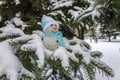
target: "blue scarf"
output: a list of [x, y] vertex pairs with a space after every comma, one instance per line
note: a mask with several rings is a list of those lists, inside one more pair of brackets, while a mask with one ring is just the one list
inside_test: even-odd
[[64, 42], [63, 41], [62, 33], [59, 31], [55, 33], [50, 33], [52, 34], [48, 33], [45, 33], [45, 36], [52, 37], [57, 37], [57, 39], [60, 45], [61, 46], [65, 48], [66, 48], [66, 46]]

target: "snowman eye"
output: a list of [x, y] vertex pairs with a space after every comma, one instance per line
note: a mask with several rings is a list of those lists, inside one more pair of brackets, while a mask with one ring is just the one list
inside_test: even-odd
[[50, 25], [53, 26], [53, 24]]

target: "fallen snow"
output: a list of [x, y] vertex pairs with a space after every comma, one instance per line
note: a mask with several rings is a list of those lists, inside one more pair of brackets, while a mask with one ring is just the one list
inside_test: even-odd
[[[107, 77], [101, 76], [98, 72], [96, 75], [96, 80], [116, 80], [120, 80], [120, 76], [119, 78], [120, 72], [120, 43], [119, 45], [120, 41], [119, 39], [119, 41], [107, 42], [107, 41], [95, 43], [88, 43], [92, 46], [92, 50], [98, 50], [102, 52], [104, 56], [103, 55], [102, 60], [112, 68], [114, 72], [115, 76], [113, 78], [109, 78], [109, 79]], [[89, 42], [88, 40], [87, 42]]]

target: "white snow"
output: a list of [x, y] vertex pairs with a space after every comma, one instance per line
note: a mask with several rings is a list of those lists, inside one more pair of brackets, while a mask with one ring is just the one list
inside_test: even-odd
[[95, 6], [95, 4], [91, 3], [89, 7], [79, 14], [79, 16], [83, 15], [84, 14], [93, 10], [94, 10]]
[[6, 37], [16, 35], [14, 36], [19, 36], [24, 35], [24, 33], [21, 29], [17, 28], [15, 28], [15, 26], [9, 22], [8, 21], [7, 25], [1, 28], [0, 27], [0, 31], [2, 31], [2, 34], [1, 32], [0, 37]]
[[21, 41], [24, 41], [22, 42], [27, 41], [29, 41], [27, 43], [21, 46], [21, 50], [28, 51], [34, 51], [38, 58], [39, 59], [35, 62], [39, 63], [37, 64], [39, 68], [42, 68], [44, 64], [44, 54], [45, 56], [43, 49], [43, 45], [41, 40], [39, 36], [38, 38], [38, 35], [34, 34], [30, 35], [24, 35], [20, 37], [14, 39], [11, 41], [18, 43]]
[[17, 25], [15, 26], [19, 26], [25, 23], [23, 21], [22, 22], [20, 18], [15, 17], [11, 20]]
[[68, 13], [70, 13], [72, 16], [72, 18], [77, 18], [78, 14], [81, 13], [81, 9], [80, 11], [69, 10]]
[[60, 47], [56, 50], [55, 51], [53, 54], [53, 57], [61, 60], [62, 67], [66, 69], [67, 70], [68, 70], [69, 64], [69, 59], [66, 53], [66, 49], [62, 47]]
[[[92, 19], [93, 21], [95, 17], [99, 17], [100, 15], [100, 11], [99, 13], [98, 9], [103, 6], [99, 5], [96, 5], [96, 1], [92, 0], [87, 0], [90, 4], [88, 8], [84, 7], [83, 8], [75, 7], [73, 8], [77, 9], [77, 11], [71, 10], [69, 10], [69, 12], [72, 16], [73, 18], [78, 20], [79, 21], [86, 17], [91, 15], [92, 17]], [[86, 8], [85, 10], [83, 9]]]
[[107, 77], [101, 76], [98, 72], [96, 75], [96, 80], [116, 80], [120, 80], [120, 76], [119, 78], [120, 72], [120, 40], [115, 41], [117, 42], [113, 41], [115, 42], [109, 42], [105, 41], [105, 42], [91, 43], [89, 44], [92, 46], [92, 50], [97, 50], [102, 52], [104, 56], [102, 58], [103, 61], [113, 69], [115, 76], [113, 78], [109, 78], [109, 79]]
[[93, 2], [94, 4], [96, 0], [87, 0], [88, 2], [93, 4]]
[[2, 17], [0, 15], [0, 23], [2, 21]]
[[73, 1], [71, 0], [67, 1], [63, 0], [59, 1], [57, 1], [53, 4], [54, 8], [52, 9], [56, 9], [64, 6], [69, 7], [67, 6], [72, 6]]
[[19, 13], [16, 13], [15, 17], [11, 19], [11, 22], [14, 23], [17, 27], [20, 26], [21, 26], [21, 29], [24, 30], [26, 26], [27, 27], [29, 26], [25, 24], [26, 23], [22, 21], [20, 17], [21, 16], [21, 12], [17, 12]]
[[36, 30], [32, 31], [33, 34], [37, 34], [40, 38], [44, 37], [44, 33], [42, 31], [38, 30]]
[[0, 6], [3, 2], [4, 1], [0, 1]]
[[[5, 75], [7, 76], [7, 79], [14, 80], [18, 80], [19, 77], [24, 74], [27, 76], [32, 77], [30, 78], [35, 78], [34, 74], [33, 74], [24, 68], [21, 62], [20, 61], [15, 55], [11, 47], [10, 47], [8, 42], [11, 40], [5, 40], [7, 41], [0, 42], [0, 76]], [[21, 71], [20, 72], [20, 73], [17, 72]]]
[[[62, 67], [64, 67], [67, 71], [67, 69], [69, 65], [69, 58], [70, 58], [75, 61], [78, 62], [78, 61], [75, 56], [75, 55], [68, 52], [62, 47], [60, 47], [54, 52], [52, 52], [48, 50], [43, 46], [41, 45], [43, 45], [41, 39], [40, 41], [39, 37], [37, 37], [39, 36], [44, 33], [39, 33], [41, 34], [38, 34], [38, 36], [35, 34], [31, 35], [24, 35], [20, 37], [16, 38], [11, 41], [15, 42], [24, 41], [29, 41], [27, 43], [21, 46], [21, 49], [27, 51], [35, 51], [35, 52], [38, 57], [38, 61], [37, 61], [39, 69], [40, 68], [42, 68], [44, 64], [44, 59], [45, 55], [48, 57], [55, 59], [60, 59], [61, 61]], [[37, 31], [35, 32], [35, 30], [33, 33], [37, 33], [41, 31]]]
[[92, 11], [92, 20], [94, 21], [95, 16], [98, 17], [100, 16], [100, 12], [96, 9]]
[[[6, 75], [7, 79], [14, 80], [18, 80], [18, 78], [20, 78], [23, 74], [30, 77], [34, 79], [35, 77], [35, 75], [29, 71], [24, 68], [20, 60], [16, 57], [14, 53], [16, 53], [16, 49], [18, 48], [14, 49], [9, 45], [9, 42], [11, 42], [11, 40], [6, 40], [2, 42], [0, 42], [0, 76], [5, 75]], [[23, 31], [21, 29], [17, 28], [15, 28], [15, 27], [12, 23], [11, 21], [6, 21], [5, 24], [7, 25], [1, 28], [0, 29], [1, 33], [2, 32], [0, 35], [1, 38], [5, 37], [14, 36], [20, 36], [25, 35]]]
[[55, 11], [48, 14], [50, 14], [55, 16], [59, 14], [64, 17], [65, 17], [64, 13], [60, 10], [57, 11]]
[[20, 4], [20, 0], [15, 0], [13, 1], [17, 4], [16, 5]]
[[53, 71], [53, 69], [49, 69], [47, 73], [46, 72], [46, 76], [49, 76]]
[[[76, 42], [78, 44], [74, 45], [70, 45], [66, 44], [68, 49], [70, 49], [75, 53], [82, 54], [83, 58], [83, 61], [87, 64], [91, 63], [90, 62], [91, 57], [88, 49], [85, 48], [87, 47], [84, 47], [82, 40], [78, 39], [75, 37], [73, 39], [69, 41], [69, 44], [72, 40], [72, 42]], [[77, 61], [76, 59], [75, 61]]]
[[[69, 12], [68, 13], [70, 13], [72, 15], [72, 17], [74, 17], [76, 19], [78, 16], [80, 19], [79, 19], [80, 21], [82, 18], [90, 15], [93, 15], [93, 14], [95, 15], [99, 13], [95, 13], [95, 11], [97, 12], [97, 10], [94, 11], [95, 7], [98, 7], [95, 5], [95, 3], [91, 3], [90, 6], [84, 10], [85, 7], [81, 8], [81, 7], [77, 7], [76, 6], [74, 8], [77, 9], [77, 11], [74, 11], [74, 10], [69, 10]], [[94, 11], [94, 12], [93, 11]]]
[[21, 12], [19, 12], [15, 14], [15, 17], [20, 17], [21, 16]]

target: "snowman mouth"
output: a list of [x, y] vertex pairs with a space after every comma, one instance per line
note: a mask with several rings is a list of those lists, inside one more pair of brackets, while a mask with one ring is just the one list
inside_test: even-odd
[[52, 30], [53, 33], [58, 32], [56, 30]]

